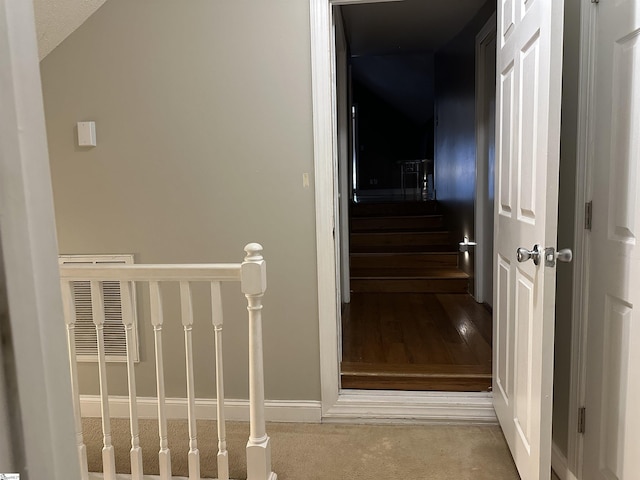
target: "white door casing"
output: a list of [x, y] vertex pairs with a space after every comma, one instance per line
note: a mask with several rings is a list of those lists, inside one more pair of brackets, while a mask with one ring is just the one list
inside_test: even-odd
[[9, 428], [14, 464], [5, 464], [9, 459], [0, 457], [0, 471], [16, 471], [31, 479], [73, 480], [80, 478], [75, 440], [69, 365], [60, 291], [55, 223], [34, 16], [33, 3], [17, 0], [0, 0], [0, 237], [3, 272], [6, 294], [5, 315], [0, 320], [5, 331], [11, 331], [0, 348], [4, 365], [13, 365], [3, 375], [5, 381], [10, 377], [15, 380], [8, 392], [10, 413], [15, 421]]
[[544, 266], [544, 257], [536, 267], [532, 260], [520, 263], [515, 259], [518, 247], [556, 247], [560, 117], [562, 69], [563, 0], [498, 0], [496, 126], [496, 172], [494, 270], [494, 360], [493, 385], [494, 407], [522, 480], [548, 479], [550, 474], [555, 286], [555, 268]]
[[474, 259], [475, 267], [474, 296], [477, 302], [489, 304], [492, 308], [493, 296], [493, 233], [495, 150], [495, 95], [496, 47], [496, 17], [494, 13], [476, 37], [476, 182], [475, 205], [475, 240], [477, 244]]
[[637, 307], [640, 302], [640, 250], [636, 244], [640, 225], [640, 76], [640, 3], [636, 0], [603, 1], [596, 7], [595, 94], [593, 114], [595, 123], [591, 144], [594, 151], [592, 166], [592, 185], [593, 217], [590, 242], [589, 271], [588, 312], [586, 370], [586, 414], [582, 476], [584, 480], [628, 480], [640, 478], [640, 456], [638, 448], [640, 441], [640, 377], [637, 372], [640, 365], [640, 329]]
[[338, 421], [378, 422], [383, 421], [450, 421], [495, 422], [495, 414], [491, 404], [491, 394], [486, 392], [413, 392], [341, 391], [339, 383], [339, 367], [340, 355], [337, 341], [340, 327], [340, 307], [338, 302], [337, 265], [335, 261], [338, 247], [334, 235], [334, 229], [337, 218], [336, 191], [336, 162], [337, 142], [334, 100], [336, 95], [333, 64], [335, 53], [335, 37], [333, 8], [339, 5], [393, 1], [400, 0], [310, 0], [311, 61], [314, 145], [314, 183], [316, 206], [316, 231], [321, 392], [323, 418]]

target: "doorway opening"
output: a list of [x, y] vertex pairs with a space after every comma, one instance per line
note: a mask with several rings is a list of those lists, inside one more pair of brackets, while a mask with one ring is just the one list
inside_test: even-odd
[[[486, 392], [491, 390], [492, 332], [492, 266], [490, 261], [493, 241], [493, 159], [495, 87], [495, 1], [467, 2], [465, 9], [412, 0], [400, 2], [347, 5], [334, 8], [336, 56], [335, 60], [340, 228], [341, 357], [340, 376], [342, 389]], [[476, 55], [484, 64], [476, 73]]]

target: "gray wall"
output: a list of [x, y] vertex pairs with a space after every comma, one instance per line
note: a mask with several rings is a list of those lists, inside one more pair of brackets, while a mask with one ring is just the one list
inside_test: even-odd
[[[447, 214], [448, 227], [451, 231], [455, 242], [462, 241], [466, 234], [471, 240], [475, 240], [474, 211], [476, 174], [475, 111], [475, 46], [476, 36], [495, 10], [495, 2], [489, 0], [464, 29], [445, 47], [436, 53], [435, 62], [436, 84], [435, 185], [437, 197]], [[468, 255], [460, 255], [460, 267], [472, 276], [469, 292], [473, 292], [473, 251]]]
[[[303, 188], [302, 173], [313, 173], [309, 13], [308, 2], [235, 0], [190, 0], [189, 6], [170, 0], [111, 0], [41, 62], [60, 254], [134, 253], [138, 263], [241, 262], [245, 243], [255, 241], [263, 244], [268, 267], [268, 289], [263, 303], [267, 399], [320, 399], [314, 196], [313, 188]], [[247, 398], [247, 325], [245, 303], [237, 285], [225, 289], [227, 394], [231, 398]], [[168, 396], [184, 396], [184, 352], [175, 291], [168, 293], [165, 337], [167, 392]], [[196, 394], [202, 397], [214, 396], [212, 339], [206, 296], [198, 289], [196, 303]], [[137, 368], [139, 395], [155, 396], [153, 335], [148, 316], [148, 294], [139, 291], [141, 361]], [[77, 121], [96, 121], [98, 147], [89, 149], [76, 147], [74, 128]], [[126, 394], [124, 365], [109, 366], [110, 394]], [[84, 364], [80, 370], [82, 393], [98, 393], [96, 367]]]
[[[558, 224], [558, 248], [574, 248], [574, 235], [576, 176], [578, 100], [580, 21], [580, 0], [565, 0], [565, 21], [563, 69], [561, 149]], [[557, 269], [554, 390], [553, 425], [553, 440], [566, 456], [568, 449], [568, 423], [571, 413], [569, 409], [571, 346], [572, 291], [573, 287], [572, 264], [559, 263]]]

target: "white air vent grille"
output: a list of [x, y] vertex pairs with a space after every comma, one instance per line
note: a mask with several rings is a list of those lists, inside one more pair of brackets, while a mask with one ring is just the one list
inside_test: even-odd
[[[109, 281], [102, 284], [105, 316], [104, 331], [104, 340], [106, 360], [112, 362], [126, 362], [126, 337], [125, 330], [122, 320], [122, 311], [120, 285], [118, 281]], [[90, 283], [86, 281], [71, 282], [75, 299], [76, 321], [75, 329], [76, 351], [77, 361], [97, 362], [97, 338], [95, 326], [93, 322]], [[104, 256], [67, 255], [59, 257], [60, 265], [71, 263], [78, 264], [130, 264], [134, 263], [132, 255], [112, 255]], [[138, 361], [137, 321], [134, 317], [134, 357]], [[134, 316], [136, 311], [134, 294]]]

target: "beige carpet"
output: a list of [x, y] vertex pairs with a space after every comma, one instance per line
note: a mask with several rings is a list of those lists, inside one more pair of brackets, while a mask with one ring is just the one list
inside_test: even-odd
[[[452, 426], [440, 425], [418, 426], [395, 426], [271, 423], [266, 427], [272, 443], [273, 470], [278, 474], [278, 480], [313, 480], [317, 479], [348, 480], [390, 479], [407, 480], [421, 479], [438, 480], [515, 480], [519, 478], [500, 429], [496, 426]], [[244, 450], [248, 436], [248, 423], [230, 422], [226, 425], [231, 477], [237, 479], [247, 478]], [[215, 458], [217, 449], [216, 424], [211, 421], [198, 421], [198, 446], [201, 456], [201, 473], [204, 478], [216, 478]], [[169, 421], [169, 444], [174, 475], [187, 476], [188, 433], [186, 421]], [[141, 441], [145, 474], [158, 474], [157, 456], [158, 446], [157, 422], [144, 419], [141, 423]], [[130, 473], [129, 456], [130, 441], [128, 419], [112, 419], [112, 431], [118, 473]], [[102, 472], [101, 459], [102, 436], [99, 419], [83, 419], [90, 471]]]

